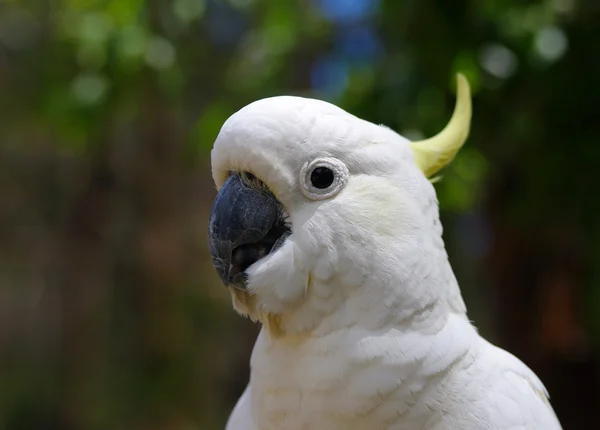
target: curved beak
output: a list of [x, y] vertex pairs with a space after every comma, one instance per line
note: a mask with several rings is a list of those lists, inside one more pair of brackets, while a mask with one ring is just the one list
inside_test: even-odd
[[225, 286], [233, 286], [240, 289], [246, 289], [246, 278], [245, 270], [251, 265], [271, 252], [285, 237], [285, 228], [283, 228], [281, 205], [272, 193], [239, 175], [234, 173], [227, 180], [216, 196], [212, 209], [209, 221], [209, 242], [210, 252], [213, 264]]

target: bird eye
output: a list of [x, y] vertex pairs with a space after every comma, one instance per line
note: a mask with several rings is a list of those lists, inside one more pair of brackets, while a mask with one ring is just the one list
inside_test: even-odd
[[318, 189], [325, 189], [331, 186], [334, 181], [335, 176], [333, 171], [326, 167], [316, 167], [313, 171], [311, 175], [311, 182], [314, 187]]
[[344, 163], [337, 159], [333, 158], [319, 158], [306, 163], [302, 168], [300, 174], [300, 182], [303, 194], [308, 198], [312, 200], [322, 200], [330, 198], [337, 194], [345, 185], [349, 176], [348, 170]]

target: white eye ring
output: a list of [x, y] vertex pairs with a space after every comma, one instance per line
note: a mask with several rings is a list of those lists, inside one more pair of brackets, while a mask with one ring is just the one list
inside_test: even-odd
[[[312, 200], [324, 200], [332, 197], [338, 193], [346, 184], [349, 176], [349, 172], [347, 168], [340, 160], [333, 158], [321, 158], [305, 163], [301, 169], [300, 174], [300, 182], [302, 191], [305, 196]], [[311, 182], [311, 177], [317, 168], [324, 168], [330, 170], [333, 174], [333, 180], [330, 185], [324, 188], [318, 188]]]

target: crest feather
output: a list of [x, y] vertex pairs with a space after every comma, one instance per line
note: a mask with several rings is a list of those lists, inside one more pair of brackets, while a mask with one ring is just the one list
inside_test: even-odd
[[471, 93], [468, 81], [465, 76], [459, 73], [457, 76], [457, 97], [454, 112], [447, 126], [438, 134], [428, 139], [420, 141], [412, 142], [410, 145], [413, 151], [415, 161], [420, 170], [429, 178], [452, 161], [466, 140], [469, 134], [472, 111], [471, 100]]

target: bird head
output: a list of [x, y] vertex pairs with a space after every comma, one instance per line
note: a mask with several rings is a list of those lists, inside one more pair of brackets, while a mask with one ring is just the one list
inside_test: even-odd
[[435, 137], [414, 143], [386, 127], [363, 120], [327, 102], [300, 97], [284, 96], [268, 98], [251, 103], [234, 114], [224, 123], [211, 152], [213, 177], [218, 190], [209, 221], [209, 244], [213, 263], [223, 283], [231, 290], [235, 310], [284, 331], [306, 331], [331, 329], [349, 325], [376, 325], [386, 318], [402, 318], [437, 304], [460, 310], [463, 306], [444, 248], [436, 195], [429, 178], [452, 160], [468, 136], [471, 113], [470, 90], [465, 78], [459, 74], [455, 111], [448, 125]]

